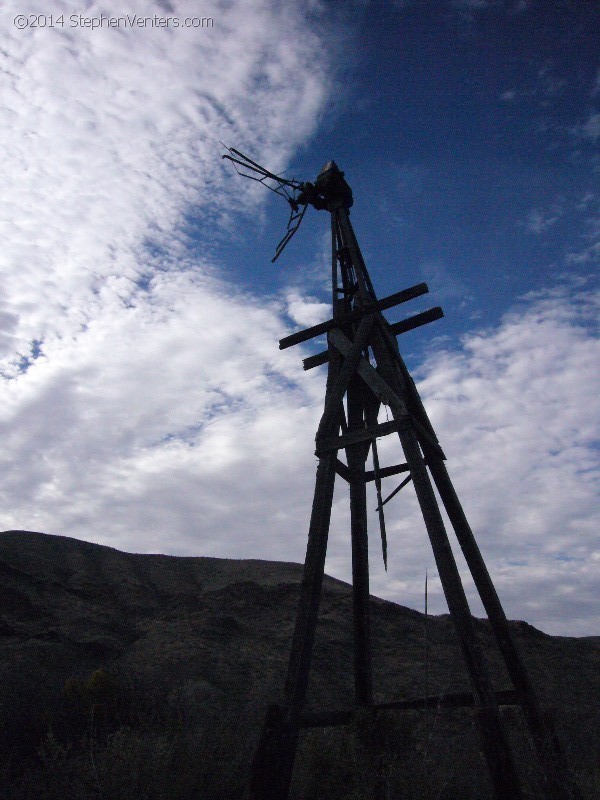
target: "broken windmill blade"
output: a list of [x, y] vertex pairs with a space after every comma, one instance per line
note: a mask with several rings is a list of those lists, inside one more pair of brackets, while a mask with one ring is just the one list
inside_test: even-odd
[[[539, 703], [492, 582], [445, 466], [445, 457], [415, 385], [400, 354], [395, 336], [444, 316], [438, 307], [390, 326], [382, 311], [428, 293], [423, 283], [378, 301], [348, 215], [354, 199], [343, 174], [333, 161], [327, 163], [313, 184], [287, 180], [270, 172], [232, 148], [226, 157], [247, 174], [285, 197], [295, 215], [277, 249], [277, 258], [297, 228], [308, 205], [330, 213], [332, 250], [332, 319], [281, 339], [281, 349], [327, 334], [328, 350], [304, 360], [305, 370], [327, 362], [328, 370], [324, 408], [316, 438], [317, 471], [301, 590], [282, 701], [270, 706], [253, 764], [250, 786], [251, 800], [287, 800], [301, 726], [339, 724], [353, 720], [352, 709], [337, 709], [314, 716], [304, 712], [323, 578], [336, 475], [349, 483], [354, 641], [355, 710], [425, 708], [438, 698], [419, 698], [374, 704], [371, 650], [366, 484], [375, 481], [384, 558], [387, 567], [387, 537], [382, 508], [405, 484], [412, 482], [471, 684], [471, 692], [447, 700], [452, 707], [472, 707], [491, 781], [495, 800], [517, 800], [523, 796], [507, 735], [499, 713], [499, 703], [519, 703], [535, 747], [545, 800], [579, 800], [581, 796], [564, 762], [558, 740]], [[505, 692], [494, 690], [434, 489], [434, 483], [469, 567], [514, 688]], [[381, 468], [376, 438], [392, 434], [398, 436], [405, 462]], [[398, 488], [383, 501], [382, 479], [407, 471], [408, 475]], [[390, 409], [393, 420], [376, 422], [382, 404]], [[365, 469], [369, 451], [373, 457], [373, 470]], [[344, 450], [346, 465], [337, 455]]]
[[[264, 168], [244, 154], [234, 148], [226, 148], [230, 154], [224, 154], [222, 158], [230, 161], [241, 176], [257, 181], [273, 192], [283, 197], [288, 203], [290, 207], [290, 215], [288, 220], [286, 232], [276, 248], [272, 263], [276, 261], [289, 241], [298, 230], [308, 206], [307, 185], [293, 179], [287, 179], [275, 174]], [[292, 190], [291, 194], [288, 189]]]
[[[225, 154], [221, 157], [233, 163], [236, 170], [240, 175], [257, 181], [261, 183], [282, 196], [289, 201], [290, 195], [284, 191], [284, 187], [288, 187], [294, 190], [301, 190], [302, 184], [294, 179], [290, 180], [277, 175], [269, 171], [252, 160], [239, 151], [233, 148], [229, 148], [224, 145], [230, 154]], [[273, 188], [265, 181], [272, 180], [279, 188]], [[247, 171], [243, 172], [237, 167], [239, 167]], [[253, 175], [247, 173], [249, 172], [255, 173]]]

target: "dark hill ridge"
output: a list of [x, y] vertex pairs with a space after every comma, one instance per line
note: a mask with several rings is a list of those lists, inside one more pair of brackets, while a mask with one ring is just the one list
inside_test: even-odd
[[[302, 571], [298, 564], [260, 561], [130, 554], [75, 539], [21, 531], [0, 533], [0, 707], [3, 760], [0, 766], [0, 797], [15, 800], [26, 798], [120, 798], [239, 797], [267, 702], [278, 698], [285, 673]], [[567, 756], [587, 797], [596, 797], [599, 775], [600, 637], [573, 638], [549, 636], [522, 622], [514, 622], [514, 634], [545, 705], [553, 712]], [[425, 747], [422, 712], [388, 714], [378, 740], [397, 743], [386, 751], [386, 780], [405, 796], [423, 797], [425, 774], [440, 798], [487, 798], [487, 784], [468, 710], [429, 712], [429, 744]], [[422, 697], [424, 682], [424, 617], [416, 611], [372, 598], [375, 687], [378, 701]], [[377, 797], [371, 782], [384, 769], [380, 762], [365, 775], [359, 767], [382, 753], [356, 758], [359, 733], [329, 729], [304, 735], [293, 792], [296, 797]], [[351, 596], [348, 584], [326, 577], [311, 680], [309, 708], [316, 710], [353, 705]], [[449, 617], [429, 617], [429, 693], [436, 696], [469, 689]], [[523, 767], [528, 773], [528, 743], [519, 731], [517, 710], [508, 707], [504, 713]], [[511, 687], [494, 649], [486, 622], [476, 623], [489, 650], [497, 690]], [[320, 770], [334, 782], [325, 796]], [[125, 751], [128, 767], [116, 768]]]

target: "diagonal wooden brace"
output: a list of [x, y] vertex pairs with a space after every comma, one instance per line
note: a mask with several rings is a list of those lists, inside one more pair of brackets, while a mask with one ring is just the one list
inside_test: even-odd
[[[388, 405], [396, 417], [404, 417], [411, 420], [418, 437], [425, 440], [430, 448], [434, 450], [439, 457], [445, 460], [445, 454], [437, 441], [433, 438], [429, 432], [414, 416], [410, 415], [403, 400], [399, 398], [384, 379], [368, 361], [363, 357], [358, 362], [356, 370], [375, 395], [384, 405]], [[328, 335], [329, 341], [344, 355], [348, 354], [352, 345], [349, 339], [338, 329], [333, 329]]]
[[356, 372], [359, 361], [363, 358], [362, 353], [366, 346], [375, 317], [372, 313], [361, 320], [353, 342], [343, 336], [349, 346], [343, 354], [345, 358], [340, 370], [328, 395], [322, 417], [316, 435], [317, 442], [330, 427], [332, 421], [338, 412], [340, 404], [347, 390], [352, 375]]
[[[384, 405], [388, 405], [394, 413], [400, 416], [409, 418], [409, 415], [405, 403], [401, 400], [374, 368], [363, 356], [358, 362], [356, 366], [356, 370], [375, 395]], [[335, 328], [329, 332], [328, 339], [344, 356], [348, 356], [352, 349], [352, 343], [339, 329]]]

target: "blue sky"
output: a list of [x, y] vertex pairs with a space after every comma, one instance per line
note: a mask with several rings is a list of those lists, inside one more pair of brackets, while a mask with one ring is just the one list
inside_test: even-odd
[[[576, 257], [588, 252], [587, 234], [598, 214], [598, 141], [600, 130], [597, 43], [600, 15], [597, 4], [563, 3], [357, 3], [331, 26], [346, 47], [339, 55], [331, 105], [315, 132], [293, 160], [287, 174], [310, 180], [327, 159], [336, 158], [354, 189], [356, 201], [352, 216], [373, 277], [381, 294], [427, 279], [449, 313], [443, 333], [454, 336], [470, 329], [474, 321], [497, 325], [503, 312], [524, 293], [562, 280], [566, 271], [573, 275], [590, 275], [590, 261]], [[278, 266], [284, 276], [319, 246], [318, 233], [326, 227], [326, 220], [310, 220], [304, 227], [304, 243], [296, 240]], [[262, 247], [240, 279], [268, 291], [273, 285], [273, 267], [261, 261]], [[283, 228], [285, 209], [277, 216], [278, 200], [270, 198], [272, 204], [265, 244], [266, 251]]]
[[[353, 222], [379, 296], [427, 280], [431, 294], [390, 312], [390, 320], [441, 304], [445, 318], [399, 339], [448, 457], [448, 465], [508, 613], [556, 634], [598, 634], [598, 261], [600, 257], [600, 66], [597, 43], [600, 12], [598, 3], [477, 0], [361, 2], [207, 2], [129, 2], [128, 19], [112, 28], [71, 25], [71, 13], [97, 20], [112, 14], [97, 2], [54, 1], [51, 10], [64, 24], [30, 26], [49, 7], [34, 1], [24, 30], [12, 22], [21, 9], [11, 0], [0, 11], [5, 46], [0, 61], [2, 88], [2, 270], [0, 274], [1, 528], [32, 529], [95, 541], [129, 551], [303, 561], [314, 476], [314, 434], [322, 408], [324, 368], [303, 373], [301, 359], [324, 345], [319, 341], [280, 352], [278, 338], [330, 316], [328, 215], [311, 210], [278, 262], [270, 264], [289, 212], [281, 199], [241, 177], [221, 158], [223, 141], [292, 178], [313, 180], [325, 161], [335, 158], [354, 190]], [[445, 606], [414, 498], [406, 488], [389, 506], [390, 560], [388, 574], [382, 568], [373, 513], [372, 592], [421, 609], [425, 568], [430, 574], [430, 608], [441, 614]], [[343, 580], [350, 577], [346, 490], [336, 492], [327, 570]], [[178, 28], [130, 23], [135, 15], [180, 20]], [[209, 27], [185, 27], [184, 19], [201, 14], [214, 20]], [[386, 462], [399, 458], [389, 437], [380, 444]]]

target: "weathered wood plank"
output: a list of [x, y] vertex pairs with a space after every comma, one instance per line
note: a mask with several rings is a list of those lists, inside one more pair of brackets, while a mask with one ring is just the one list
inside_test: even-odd
[[[435, 307], [424, 312], [415, 315], [407, 319], [394, 323], [390, 325], [390, 331], [395, 335], [399, 335], [433, 321], [443, 318], [444, 315], [441, 307]], [[303, 359], [303, 367], [305, 371], [326, 363], [327, 363], [329, 355], [328, 351], [324, 351], [309, 357]]]
[[[383, 468], [378, 471], [381, 478], [393, 476], [409, 470], [408, 464], [405, 463]], [[373, 470], [369, 470], [365, 472], [365, 480], [368, 482], [375, 480], [375, 474]]]
[[[394, 412], [400, 416], [408, 417], [408, 412], [404, 403], [369, 362], [364, 357], [359, 360], [357, 367], [357, 371], [361, 377], [371, 389], [380, 402], [391, 407]], [[328, 334], [329, 341], [346, 357], [352, 350], [352, 342], [343, 334], [341, 330], [334, 328]]]
[[279, 343], [279, 349], [285, 349], [289, 347], [326, 333], [335, 327], [357, 321], [367, 314], [387, 309], [425, 294], [429, 291], [426, 283], [422, 283], [391, 295], [368, 306], [354, 311], [347, 315], [326, 321], [283, 338]]
[[327, 431], [338, 412], [352, 377], [355, 373], [357, 365], [367, 344], [368, 337], [375, 319], [374, 315], [370, 314], [361, 320], [350, 348], [344, 355], [344, 360], [329, 388], [328, 395], [317, 432], [317, 439]]
[[316, 454], [320, 456], [329, 451], [342, 449], [352, 446], [361, 442], [367, 441], [399, 431], [399, 423], [394, 420], [389, 422], [381, 423], [375, 426], [353, 431], [338, 437], [324, 437], [318, 440]]
[[470, 526], [443, 462], [431, 456], [430, 463], [431, 473], [472, 575], [511, 679], [520, 698], [524, 715], [535, 746], [545, 779], [545, 789], [548, 800], [582, 800], [582, 796], [569, 770], [550, 718], [544, 714], [536, 692], [530, 680], [523, 660], [516, 646], [504, 611]]
[[395, 336], [415, 329], [421, 326], [437, 320], [443, 318], [444, 314], [441, 307], [434, 307], [425, 311], [403, 320], [390, 324], [390, 330]]
[[341, 461], [337, 458], [336, 465], [336, 470], [337, 474], [349, 483], [353, 478], [351, 470]]
[[[447, 708], [474, 707], [476, 703], [474, 696], [472, 692], [462, 692], [445, 695], [431, 696], [425, 698], [418, 698], [410, 700], [395, 701], [375, 705], [375, 710], [415, 710], [427, 708]], [[519, 698], [517, 692], [513, 690], [503, 690], [494, 692], [498, 705], [519, 705]]]
[[[374, 712], [387, 711], [419, 710], [427, 708], [444, 709], [475, 707], [474, 695], [470, 691], [450, 694], [433, 696], [399, 701], [394, 701], [376, 704], [371, 707]], [[356, 713], [354, 709], [346, 710], [332, 709], [318, 712], [305, 712], [300, 717], [299, 724], [301, 728], [322, 727], [330, 727], [350, 724], [353, 720]], [[517, 692], [513, 690], [499, 690], [495, 694], [498, 705], [519, 705], [519, 698]]]
[[489, 674], [487, 661], [476, 635], [470, 609], [433, 489], [422, 457], [414, 430], [404, 426], [399, 432], [404, 453], [410, 470], [421, 511], [429, 537], [438, 571], [451, 616], [454, 622], [476, 698], [476, 719], [482, 740], [483, 749], [493, 782], [496, 800], [516, 800], [523, 797], [509, 744], [499, 713]]
[[[365, 463], [369, 448], [368, 444], [350, 447], [346, 451], [347, 460], [352, 476], [349, 486], [350, 492], [350, 518], [352, 565], [352, 595], [353, 611], [355, 700], [358, 705], [367, 706], [373, 703], [370, 619], [370, 603], [367, 516], [366, 483], [364, 479]], [[348, 435], [363, 431], [364, 419], [364, 395], [368, 388], [355, 374], [348, 387], [347, 403], [348, 423]]]
[[303, 369], [306, 371], [321, 365], [327, 363], [329, 356], [329, 352], [326, 350], [319, 353], [309, 357], [303, 359]]

